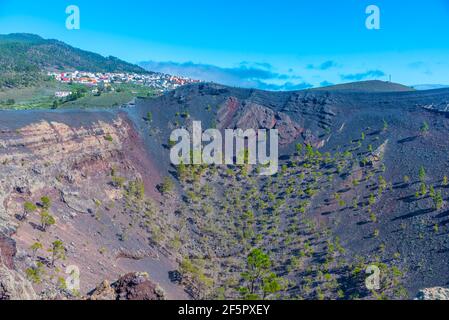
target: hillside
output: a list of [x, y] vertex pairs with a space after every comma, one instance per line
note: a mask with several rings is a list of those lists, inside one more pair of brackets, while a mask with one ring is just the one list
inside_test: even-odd
[[[209, 258], [201, 261], [217, 286], [237, 280], [245, 269], [245, 259], [251, 247], [263, 248], [271, 256], [276, 274], [291, 283], [283, 297], [313, 299], [361, 298], [365, 299], [414, 297], [420, 288], [446, 285], [449, 272], [447, 242], [449, 203], [447, 145], [449, 120], [445, 111], [437, 106], [449, 100], [449, 90], [392, 92], [305, 91], [289, 92], [270, 92], [240, 89], [205, 84], [183, 87], [162, 97], [140, 102], [131, 114], [143, 135], [151, 157], [163, 170], [176, 178], [181, 186], [180, 206], [181, 220], [187, 219], [188, 223], [179, 236], [185, 239], [181, 254], [195, 260], [206, 252]], [[281, 170], [275, 177], [262, 178], [249, 168], [188, 168], [186, 172], [170, 165], [166, 143], [171, 130], [177, 127], [190, 127], [191, 120], [201, 120], [204, 128], [276, 128], [280, 131]], [[382, 291], [373, 294], [363, 288], [363, 270], [372, 263], [382, 270]], [[143, 119], [149, 110], [153, 115], [150, 127]], [[231, 287], [226, 290], [226, 297], [238, 297]]]
[[44, 39], [36, 35], [28, 34], [10, 34], [8, 35], [0, 35], [0, 87], [4, 86], [8, 87], [25, 86], [32, 84], [40, 80], [44, 77], [41, 73], [42, 70], [78, 70], [96, 72], [118, 72], [141, 73], [148, 73], [147, 71], [135, 65], [126, 62], [112, 56], [104, 57], [98, 54], [78, 49], [57, 40]]
[[320, 91], [337, 91], [360, 92], [399, 92], [414, 91], [415, 89], [400, 84], [389, 82], [382, 81], [378, 80], [371, 80], [367, 81], [364, 81], [348, 83], [331, 86], [318, 88], [311, 90]]

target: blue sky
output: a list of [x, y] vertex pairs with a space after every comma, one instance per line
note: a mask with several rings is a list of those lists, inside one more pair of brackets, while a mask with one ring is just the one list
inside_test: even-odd
[[[147, 64], [158, 71], [175, 72], [233, 85], [271, 89], [291, 89], [352, 81], [372, 79], [387, 79], [391, 73], [393, 81], [408, 84], [438, 83], [449, 84], [449, 0], [406, 1], [402, 0], [328, 0], [324, 1], [286, 0], [269, 1], [265, 0], [200, 0], [182, 1], [172, 0], [122, 1], [48, 0], [34, 1], [0, 0], [0, 33], [23, 32], [35, 33], [47, 38], [55, 38], [80, 48], [108, 55], [113, 55], [131, 62], [151, 61]], [[381, 30], [368, 30], [365, 26], [365, 8], [373, 3], [381, 9]], [[65, 26], [65, 8], [69, 5], [77, 5], [81, 12], [81, 30], [67, 30]]]

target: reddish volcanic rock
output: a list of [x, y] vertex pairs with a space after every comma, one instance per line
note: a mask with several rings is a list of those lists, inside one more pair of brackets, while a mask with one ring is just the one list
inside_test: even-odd
[[224, 104], [220, 109], [218, 113], [217, 119], [220, 124], [220, 128], [224, 129], [231, 125], [232, 122], [236, 112], [239, 108], [241, 105], [238, 99], [234, 97], [229, 97]]
[[147, 273], [129, 273], [119, 278], [115, 283], [109, 284], [106, 280], [102, 283], [93, 291], [89, 295], [88, 299], [93, 300], [165, 300], [165, 295], [162, 289], [156, 284], [149, 280]]
[[287, 114], [280, 112], [276, 112], [271, 109], [253, 102], [245, 102], [241, 103], [236, 97], [229, 97], [226, 101], [220, 108], [218, 114], [219, 129], [231, 129], [238, 128], [243, 130], [252, 129], [277, 129], [279, 133], [279, 145], [286, 145], [295, 141], [303, 131], [300, 125], [291, 119]]
[[164, 294], [160, 288], [155, 284], [149, 280], [146, 274], [138, 273], [129, 273], [122, 277], [115, 283], [113, 285], [117, 294], [118, 300], [164, 300]]
[[273, 129], [277, 122], [276, 117], [276, 113], [270, 109], [254, 103], [246, 104], [242, 114], [236, 123], [236, 127], [245, 130], [250, 128], [255, 129], [263, 128], [266, 129]]

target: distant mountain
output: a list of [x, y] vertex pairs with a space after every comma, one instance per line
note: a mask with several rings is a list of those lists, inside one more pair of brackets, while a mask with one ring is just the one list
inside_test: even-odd
[[373, 80], [369, 81], [364, 81], [356, 82], [341, 84], [325, 87], [310, 89], [316, 91], [338, 91], [361, 92], [400, 92], [415, 91], [415, 89], [404, 85], [395, 83], [382, 81], [378, 80]]
[[20, 33], [16, 34], [0, 35], [0, 87], [5, 86], [10, 87], [31, 84], [43, 76], [39, 73], [44, 70], [82, 70], [96, 72], [119, 72], [142, 73], [150, 73], [139, 66], [121, 60], [115, 57], [103, 57], [102, 55], [75, 48], [58, 40], [44, 39], [37, 35]]
[[433, 84], [423, 84], [419, 85], [416, 85], [412, 86], [414, 89], [419, 90], [429, 90], [438, 89], [449, 88], [449, 85]]

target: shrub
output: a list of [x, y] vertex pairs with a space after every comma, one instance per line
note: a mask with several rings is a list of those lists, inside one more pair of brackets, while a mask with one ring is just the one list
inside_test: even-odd
[[48, 196], [44, 196], [42, 197], [41, 198], [41, 204], [42, 206], [45, 210], [49, 210], [51, 206], [51, 200]]
[[40, 215], [41, 226], [43, 231], [45, 232], [46, 231], [48, 227], [55, 224], [56, 222], [55, 218], [46, 210], [43, 210]]
[[36, 255], [38, 251], [38, 250], [43, 249], [43, 245], [39, 242], [35, 242], [31, 247], [30, 245], [30, 249], [31, 249], [33, 253], [32, 257], [33, 257], [34, 260], [36, 256]]
[[421, 182], [424, 182], [426, 178], [426, 172], [424, 167], [422, 166], [421, 165], [419, 172], [419, 178]]
[[121, 188], [123, 187], [126, 180], [124, 177], [114, 176], [112, 178], [112, 185], [117, 188]]
[[38, 284], [42, 282], [42, 277], [44, 274], [44, 266], [42, 262], [37, 262], [35, 267], [29, 268], [25, 271], [27, 278], [31, 281], [36, 284]]
[[26, 219], [29, 214], [36, 211], [37, 210], [37, 206], [33, 203], [28, 201], [24, 203], [24, 211], [22, 215], [22, 219]]
[[162, 194], [167, 194], [173, 191], [174, 187], [174, 184], [172, 180], [168, 177], [164, 177], [163, 182], [160, 184], [159, 189]]
[[422, 133], [423, 135], [428, 133], [429, 131], [429, 126], [427, 122], [425, 120], [420, 128], [421, 135]]

